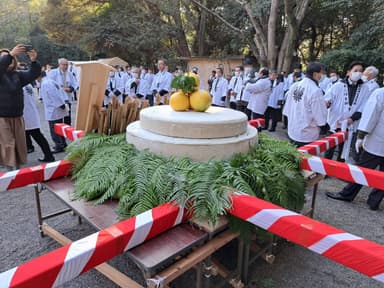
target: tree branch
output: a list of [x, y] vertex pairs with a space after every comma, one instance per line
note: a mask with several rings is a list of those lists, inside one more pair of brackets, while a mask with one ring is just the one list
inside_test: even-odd
[[202, 9], [215, 16], [216, 17], [226, 25], [233, 30], [243, 35], [244, 34], [243, 30], [240, 29], [234, 26], [217, 13], [211, 10], [199, 2], [200, 1], [194, 0], [189, 0], [198, 6]]

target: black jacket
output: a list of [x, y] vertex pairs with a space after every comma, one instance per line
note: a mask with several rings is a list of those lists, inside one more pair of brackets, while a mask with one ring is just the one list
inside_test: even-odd
[[5, 55], [0, 57], [0, 117], [19, 117], [23, 115], [24, 104], [23, 97], [23, 92], [22, 87], [33, 81], [40, 75], [41, 71], [41, 65], [37, 62], [32, 62], [30, 70], [26, 71], [15, 71], [11, 72], [7, 71], [8, 66], [12, 63], [12, 55]]

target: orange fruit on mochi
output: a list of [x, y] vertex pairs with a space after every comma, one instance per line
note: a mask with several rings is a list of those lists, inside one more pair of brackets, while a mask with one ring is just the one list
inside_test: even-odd
[[189, 98], [191, 108], [195, 111], [202, 112], [206, 111], [210, 106], [212, 101], [211, 95], [206, 91], [204, 90], [199, 90], [192, 93]]
[[193, 72], [189, 72], [185, 74], [187, 75], [185, 76], [188, 76], [194, 78], [196, 83], [195, 90], [198, 90], [200, 86], [200, 80], [198, 76], [194, 73]]
[[189, 101], [189, 97], [186, 95], [181, 91], [174, 92], [171, 96], [169, 100], [169, 104], [173, 110], [178, 111], [185, 111], [189, 109], [189, 105], [190, 105]]

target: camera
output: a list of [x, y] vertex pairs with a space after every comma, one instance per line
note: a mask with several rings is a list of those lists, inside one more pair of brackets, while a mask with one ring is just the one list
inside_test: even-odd
[[32, 50], [33, 50], [33, 46], [31, 45], [24, 45], [26, 52], [28, 52]]

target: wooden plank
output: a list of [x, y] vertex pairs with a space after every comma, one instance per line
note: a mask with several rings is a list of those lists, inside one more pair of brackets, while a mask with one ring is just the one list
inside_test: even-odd
[[92, 114], [92, 109], [93, 105], [102, 106], [103, 99], [109, 71], [113, 71], [115, 69], [110, 66], [104, 64], [93, 62], [89, 62], [85, 63], [77, 63], [74, 65], [81, 67], [78, 101], [77, 102], [77, 109], [75, 125], [75, 129], [80, 130], [86, 131], [86, 132], [91, 130]]
[[234, 239], [238, 237], [239, 233], [234, 233], [230, 231], [225, 231], [211, 240], [202, 247], [198, 248], [194, 251], [174, 264], [170, 266], [158, 274], [159, 279], [164, 279], [164, 284], [167, 284], [174, 280], [194, 266]]
[[[103, 263], [93, 268], [105, 276], [113, 282], [121, 287], [126, 288], [144, 288], [129, 277], [117, 270], [107, 263]], [[43, 224], [41, 229], [45, 234], [53, 239], [63, 246], [72, 243], [70, 239], [66, 237], [53, 228], [46, 224]]]

